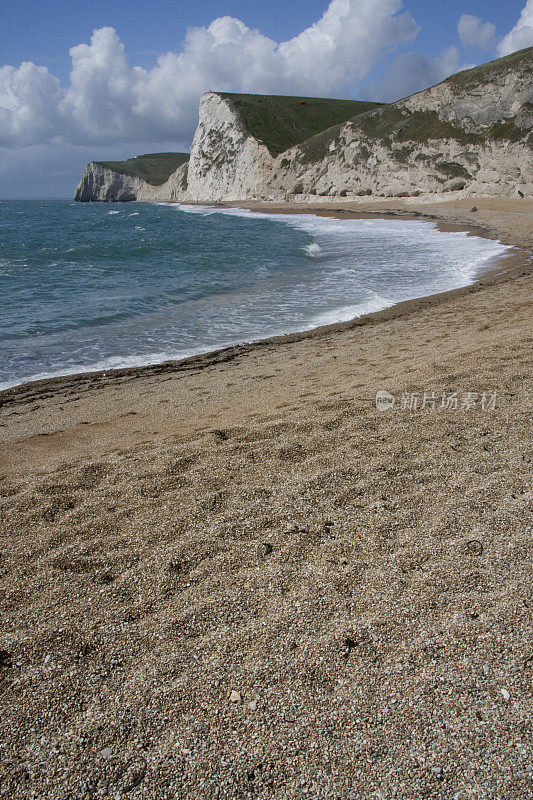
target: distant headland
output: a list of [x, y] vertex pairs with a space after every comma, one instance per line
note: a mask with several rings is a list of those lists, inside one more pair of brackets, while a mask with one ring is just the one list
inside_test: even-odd
[[201, 97], [198, 126], [190, 152], [149, 154], [119, 162], [89, 162], [74, 195], [77, 201], [112, 201], [151, 200], [189, 202], [225, 202], [251, 200], [295, 202], [332, 198], [383, 197], [419, 197], [424, 195], [521, 197], [533, 195], [533, 46], [500, 59], [455, 74], [435, 86], [390, 104], [316, 98], [237, 94], [209, 92]]

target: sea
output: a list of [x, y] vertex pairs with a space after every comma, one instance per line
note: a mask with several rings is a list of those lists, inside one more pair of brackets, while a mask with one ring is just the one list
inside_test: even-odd
[[260, 214], [243, 209], [146, 203], [76, 204], [69, 200], [0, 200], [0, 390], [25, 382], [74, 373], [146, 365], [206, 352], [232, 345], [351, 319], [405, 300], [467, 285], [508, 248], [498, 242], [459, 232], [440, 232], [432, 222], [391, 219], [340, 220], [305, 214]]

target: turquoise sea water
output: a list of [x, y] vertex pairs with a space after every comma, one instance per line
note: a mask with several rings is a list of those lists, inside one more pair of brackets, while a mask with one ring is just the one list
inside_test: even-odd
[[429, 222], [389, 220], [335, 220], [306, 215], [260, 215], [240, 210], [148, 204], [76, 204], [66, 200], [0, 201], [0, 389], [33, 379], [76, 372], [153, 363], [353, 317], [397, 302], [470, 283], [487, 262], [507, 249], [498, 243], [460, 233], [441, 233]]

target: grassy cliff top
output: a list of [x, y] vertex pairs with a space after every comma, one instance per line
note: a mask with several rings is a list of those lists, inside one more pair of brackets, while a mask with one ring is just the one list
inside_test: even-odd
[[[434, 110], [407, 111], [400, 101], [388, 106], [375, 115], [369, 115], [360, 122], [361, 128], [368, 134], [382, 140], [393, 139], [400, 141], [414, 140], [423, 143], [431, 139], [446, 138], [453, 138], [463, 143], [479, 143], [488, 139], [506, 139], [511, 141], [521, 139], [528, 132], [516, 124], [514, 119], [504, 119], [479, 129], [475, 132], [464, 128], [459, 124], [443, 121]], [[469, 92], [473, 93], [473, 104], [479, 102], [479, 87], [496, 83], [510, 70], [520, 71], [525, 68], [533, 74], [533, 46], [450, 76], [436, 86], [448, 85], [459, 97]]]
[[458, 90], [467, 90], [481, 83], [486, 83], [496, 79], [499, 73], [503, 73], [511, 69], [519, 70], [525, 67], [533, 72], [533, 47], [528, 47], [510, 54], [501, 58], [490, 61], [478, 66], [453, 74], [440, 83], [450, 83]]
[[248, 132], [266, 145], [270, 153], [275, 156], [324, 130], [382, 105], [378, 103], [358, 101], [317, 98], [223, 93], [218, 95], [230, 100], [239, 113]]
[[105, 166], [117, 172], [136, 176], [152, 185], [160, 185], [164, 183], [175, 170], [189, 159], [189, 154], [185, 153], [171, 153], [154, 153], [141, 155], [122, 161], [104, 161], [94, 162]]
[[[404, 99], [389, 104], [354, 119], [353, 125], [369, 139], [389, 146], [393, 143], [426, 143], [431, 140], [454, 139], [461, 144], [482, 144], [491, 140], [516, 141], [523, 140], [533, 144], [533, 136], [517, 116], [512, 118], [499, 120], [490, 125], [471, 130], [459, 124], [441, 120], [436, 111], [431, 109], [412, 111], [405, 107]], [[452, 75], [437, 85], [450, 85], [457, 94], [472, 91], [476, 103], [476, 92], [480, 86], [496, 82], [510, 70], [533, 70], [533, 46], [501, 58]], [[300, 143], [301, 158], [304, 163], [319, 161], [326, 156], [331, 145], [337, 146], [343, 122], [321, 132]], [[526, 103], [521, 110], [531, 111], [531, 103]], [[421, 95], [435, 87], [430, 87], [417, 95]], [[403, 148], [403, 154], [407, 155], [407, 148]]]

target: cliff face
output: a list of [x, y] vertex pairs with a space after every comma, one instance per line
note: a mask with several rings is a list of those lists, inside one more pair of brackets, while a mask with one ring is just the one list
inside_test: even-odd
[[453, 76], [438, 85], [387, 106], [380, 107], [323, 131], [275, 156], [262, 141], [250, 133], [231, 96], [209, 92], [202, 97], [198, 124], [188, 164], [181, 165], [162, 186], [153, 186], [133, 175], [120, 175], [94, 162], [88, 165], [76, 193], [76, 200], [171, 200], [195, 202], [234, 201], [252, 199], [307, 201], [310, 197], [405, 196], [453, 192], [469, 195], [533, 196], [533, 47], [499, 60]]
[[278, 158], [265, 192], [276, 195], [285, 189], [291, 194], [400, 196], [459, 191], [469, 195], [513, 195], [520, 191], [525, 195], [533, 195], [533, 48], [529, 48], [526, 57], [517, 54], [488, 65], [453, 76], [437, 86], [328, 130], [287, 151]]
[[114, 171], [96, 162], [89, 162], [77, 187], [74, 199], [79, 202], [96, 201], [124, 201], [135, 200], [144, 183], [140, 178]]
[[180, 166], [163, 185], [155, 186], [136, 176], [114, 170], [98, 162], [89, 162], [76, 189], [74, 200], [81, 202], [97, 201], [112, 202], [123, 202], [137, 200], [178, 200], [184, 193], [187, 183], [187, 163]]
[[267, 148], [247, 131], [238, 113], [230, 101], [215, 93], [206, 93], [201, 98], [199, 114], [199, 124], [192, 144], [187, 179], [187, 196], [196, 201], [238, 200], [256, 196], [259, 187], [263, 187], [271, 175], [274, 161]]

